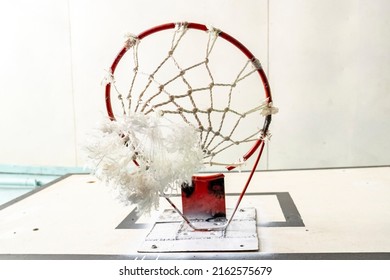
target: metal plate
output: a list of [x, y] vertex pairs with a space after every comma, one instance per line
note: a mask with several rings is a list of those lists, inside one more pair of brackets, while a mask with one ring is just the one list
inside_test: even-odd
[[[195, 231], [189, 227], [175, 211], [170, 209], [165, 209], [157, 220], [149, 233], [146, 237], [138, 252], [162, 253], [163, 252], [200, 252], [231, 251], [259, 251], [259, 245], [256, 224], [256, 212], [255, 208], [240, 208], [229, 226], [225, 231]], [[200, 227], [212, 227], [216, 222], [211, 222], [203, 220], [198, 220], [193, 224]], [[227, 209], [228, 218], [233, 209]]]

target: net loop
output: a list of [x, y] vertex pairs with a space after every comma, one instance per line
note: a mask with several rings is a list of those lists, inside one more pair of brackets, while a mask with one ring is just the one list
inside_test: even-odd
[[108, 84], [115, 84], [115, 78], [111, 70], [106, 70], [106, 73], [102, 80], [101, 85], [105, 85], [104, 86]]
[[188, 22], [179, 22], [175, 23], [175, 32], [185, 32], [183, 31], [187, 30], [188, 26]]
[[125, 39], [126, 39], [124, 44], [126, 49], [130, 49], [131, 48], [137, 44], [138, 44], [139, 40], [138, 36], [135, 35], [131, 33], [127, 33], [124, 35]]
[[256, 70], [262, 69], [262, 65], [259, 59], [258, 59], [254, 57], [251, 61], [252, 63], [252, 64]]
[[208, 27], [207, 25], [208, 33], [212, 36], [210, 37], [214, 38], [218, 37], [221, 32], [221, 30], [217, 28], [216, 28], [213, 26], [209, 25]]
[[266, 102], [262, 108], [261, 111], [261, 115], [265, 117], [269, 115], [271, 115], [275, 114], [279, 112], [279, 109], [277, 107], [273, 106], [273, 102]]

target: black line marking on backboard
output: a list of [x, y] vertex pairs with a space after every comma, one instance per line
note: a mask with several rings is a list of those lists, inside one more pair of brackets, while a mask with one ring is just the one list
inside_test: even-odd
[[[276, 195], [283, 214], [285, 218], [285, 222], [277, 222], [259, 223], [257, 227], [304, 227], [305, 225], [301, 216], [291, 196], [288, 192], [270, 192], [268, 193], [257, 193], [257, 195]], [[250, 195], [252, 194], [247, 194]]]

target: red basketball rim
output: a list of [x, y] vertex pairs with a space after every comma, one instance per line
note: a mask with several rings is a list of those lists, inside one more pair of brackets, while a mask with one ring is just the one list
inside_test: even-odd
[[[233, 37], [225, 32], [221, 31], [218, 36], [233, 44], [236, 47], [250, 60], [255, 60], [256, 58], [243, 44]], [[177, 23], [168, 23], [159, 25], [144, 31], [137, 36], [137, 40], [141, 40], [155, 33], [166, 30], [170, 29], [174, 29], [177, 25]], [[111, 104], [111, 83], [107, 83], [105, 88], [105, 92], [106, 110], [111, 121], [116, 121]], [[262, 81], [265, 93], [265, 98], [268, 102], [272, 102], [271, 92], [267, 77], [261, 66], [257, 71]], [[120, 51], [113, 62], [110, 68], [111, 73], [114, 74], [117, 66], [129, 48], [125, 46]], [[244, 162], [251, 157], [255, 151], [259, 148], [263, 141], [263, 139], [258, 139], [254, 144], [249, 150], [243, 157]], [[205, 25], [197, 23], [185, 23], [186, 28], [198, 30], [207, 32], [210, 29]], [[263, 127], [263, 130], [264, 136], [268, 130], [269, 125], [271, 121], [271, 115], [266, 117]], [[230, 171], [236, 167], [232, 165], [225, 168]], [[135, 162], [136, 166], [138, 164]]]

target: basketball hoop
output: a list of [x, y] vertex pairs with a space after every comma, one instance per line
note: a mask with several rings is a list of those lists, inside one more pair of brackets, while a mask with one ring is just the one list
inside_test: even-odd
[[[259, 60], [240, 42], [221, 30], [198, 23], [168, 23], [151, 28], [137, 35], [127, 35], [124, 45], [112, 64], [105, 79], [105, 97], [108, 120], [100, 131], [99, 140], [88, 148], [97, 175], [119, 189], [124, 199], [137, 204], [141, 212], [147, 212], [154, 207], [158, 207], [159, 196], [163, 196], [193, 231], [225, 231], [232, 221], [260, 160], [269, 131], [272, 115], [279, 110], [273, 106], [268, 80]], [[223, 166], [229, 171], [243, 166], [257, 152], [255, 159], [234, 209], [228, 219], [226, 212], [223, 174], [192, 176], [205, 166], [214, 167]], [[182, 189], [183, 211], [170, 199], [170, 193]], [[208, 221], [217, 219], [222, 222], [204, 226], [195, 225], [194, 220]], [[207, 207], [197, 202], [205, 199]]]

